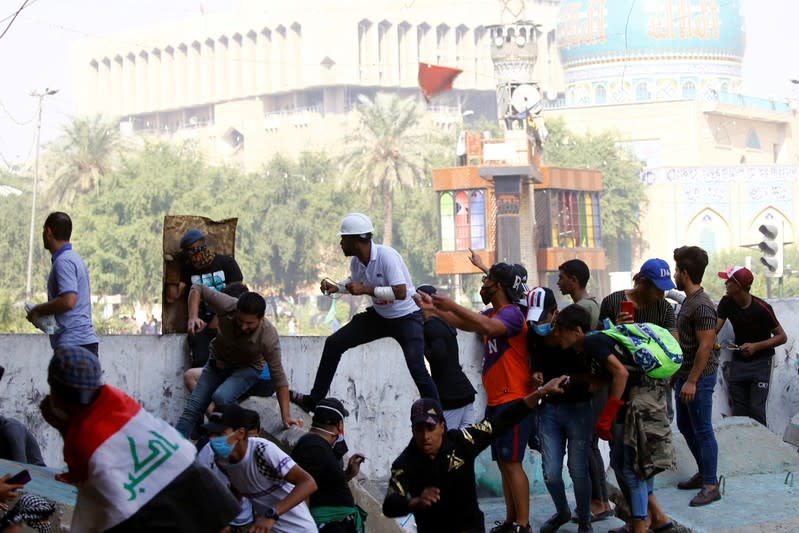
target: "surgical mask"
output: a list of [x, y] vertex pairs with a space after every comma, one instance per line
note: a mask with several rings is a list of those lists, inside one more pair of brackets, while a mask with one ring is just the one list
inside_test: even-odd
[[221, 436], [212, 437], [209, 439], [209, 443], [214, 453], [221, 458], [226, 459], [230, 456], [232, 452], [235, 447], [235, 444], [229, 444], [227, 435], [223, 435]]
[[552, 323], [544, 323], [542, 324], [534, 324], [532, 327], [535, 333], [539, 336], [549, 336], [552, 332]]
[[337, 459], [341, 460], [348, 451], [348, 447], [344, 438], [343, 435], [339, 435], [336, 440], [332, 447], [333, 452]]

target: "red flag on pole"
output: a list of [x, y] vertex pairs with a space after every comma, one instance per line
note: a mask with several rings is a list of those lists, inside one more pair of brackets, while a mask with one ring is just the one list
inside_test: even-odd
[[418, 79], [421, 90], [427, 102], [434, 96], [442, 92], [448, 91], [452, 89], [452, 85], [455, 79], [462, 71], [461, 69], [452, 68], [424, 63], [419, 63]]

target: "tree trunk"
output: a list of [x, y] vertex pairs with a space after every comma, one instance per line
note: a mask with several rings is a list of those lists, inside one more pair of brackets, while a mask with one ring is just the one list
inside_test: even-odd
[[388, 186], [384, 184], [383, 192], [384, 216], [384, 223], [383, 238], [382, 242], [384, 245], [391, 246], [393, 235], [393, 195], [391, 190]]

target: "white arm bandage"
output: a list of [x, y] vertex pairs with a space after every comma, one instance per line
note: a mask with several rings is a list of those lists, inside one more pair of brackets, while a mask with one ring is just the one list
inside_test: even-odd
[[345, 294], [349, 294], [349, 292], [345, 285], [349, 284], [352, 280], [351, 277], [348, 277], [336, 283], [336, 285], [338, 288], [338, 292], [341, 293]]
[[374, 297], [377, 299], [387, 301], [395, 301], [396, 299], [392, 286], [381, 286], [374, 288]]

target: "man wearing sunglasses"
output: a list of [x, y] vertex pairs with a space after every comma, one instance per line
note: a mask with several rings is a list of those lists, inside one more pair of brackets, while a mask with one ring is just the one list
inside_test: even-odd
[[[219, 291], [234, 282], [243, 282], [243, 276], [238, 264], [233, 257], [216, 253], [208, 246], [205, 235], [199, 229], [193, 228], [185, 232], [181, 238], [180, 243], [181, 252], [184, 260], [182, 267], [180, 280], [177, 284], [168, 282], [165, 297], [167, 303], [174, 303], [186, 294], [186, 288], [196, 284], [204, 285]], [[196, 335], [190, 335], [188, 339], [192, 361], [191, 367], [196, 368], [204, 366], [208, 359], [210, 342], [216, 334], [216, 329], [208, 328]], [[215, 315], [206, 303], [202, 301], [199, 316], [207, 325]]]

